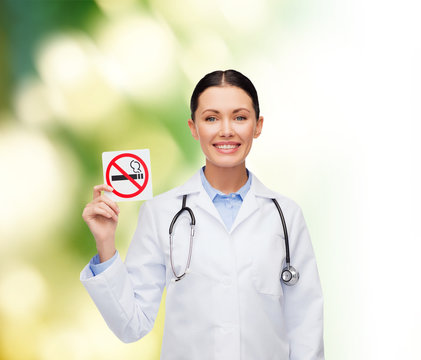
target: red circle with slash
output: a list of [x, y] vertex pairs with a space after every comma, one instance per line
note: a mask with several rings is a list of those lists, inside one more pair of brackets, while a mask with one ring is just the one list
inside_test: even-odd
[[[118, 196], [124, 198], [131, 198], [136, 196], [140, 194], [144, 190], [148, 183], [149, 175], [148, 169], [145, 163], [141, 158], [134, 154], [128, 153], [124, 153], [117, 156], [111, 160], [107, 168], [106, 173], [106, 178], [107, 184], [113, 188], [113, 193]], [[145, 172], [145, 179], [142, 185], [138, 184], [135, 180], [131, 178], [129, 174], [120, 167], [116, 162], [116, 161], [124, 157], [130, 157], [138, 161], [142, 165]], [[110, 171], [113, 166], [133, 184], [138, 190], [131, 194], [125, 194], [121, 193], [114, 189], [115, 188], [111, 185], [110, 176]]]

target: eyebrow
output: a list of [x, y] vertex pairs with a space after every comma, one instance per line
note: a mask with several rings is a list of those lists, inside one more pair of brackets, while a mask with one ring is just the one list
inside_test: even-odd
[[[206, 110], [202, 111], [202, 114], [206, 112], [213, 112], [217, 114], [221, 114], [220, 113], [218, 110], [214, 109], [204, 109]], [[233, 110], [233, 112], [234, 114], [239, 112], [241, 111], [245, 111], [250, 112], [247, 108], [240, 108]]]

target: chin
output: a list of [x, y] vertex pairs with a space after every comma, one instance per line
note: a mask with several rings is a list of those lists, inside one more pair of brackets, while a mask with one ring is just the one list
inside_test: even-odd
[[236, 161], [232, 159], [228, 159], [220, 160], [211, 159], [207, 158], [207, 161], [211, 164], [216, 167], [223, 168], [233, 168], [244, 165], [245, 163], [245, 159], [238, 160]]

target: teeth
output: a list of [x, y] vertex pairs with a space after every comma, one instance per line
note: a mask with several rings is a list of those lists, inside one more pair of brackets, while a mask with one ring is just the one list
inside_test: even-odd
[[222, 149], [233, 149], [239, 146], [237, 145], [216, 145], [217, 148]]

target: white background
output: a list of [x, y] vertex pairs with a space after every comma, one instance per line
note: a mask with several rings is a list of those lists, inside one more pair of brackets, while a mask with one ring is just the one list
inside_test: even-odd
[[266, 120], [261, 138], [256, 141], [248, 165], [272, 188], [293, 198], [302, 206], [312, 235], [325, 297], [326, 359], [420, 359], [421, 311], [421, 291], [420, 278], [421, 240], [416, 226], [419, 222], [420, 146], [419, 128], [421, 43], [420, 6], [417, 2], [371, 1], [320, 3], [308, 27], [289, 35], [287, 48], [274, 77], [269, 67], [265, 82], [272, 87], [260, 86], [263, 114]]

